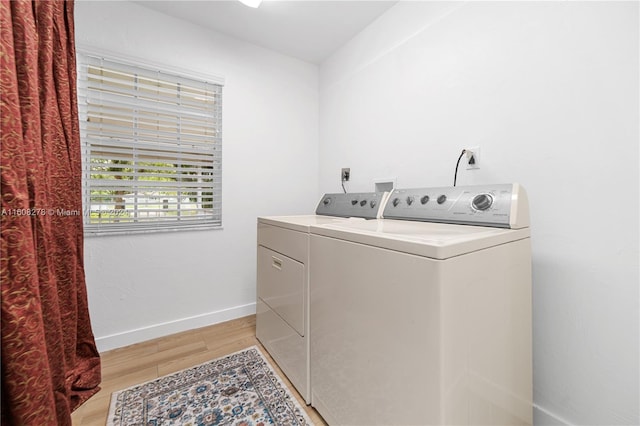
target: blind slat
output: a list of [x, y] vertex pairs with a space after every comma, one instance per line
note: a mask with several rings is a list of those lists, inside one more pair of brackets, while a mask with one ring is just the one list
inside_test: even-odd
[[145, 138], [132, 137], [136, 135], [127, 135], [131, 138], [119, 137], [116, 138], [112, 133], [110, 137], [107, 137], [99, 131], [86, 136], [85, 138], [91, 147], [112, 146], [112, 147], [142, 150], [147, 149], [151, 151], [160, 151], [167, 150], [172, 152], [180, 149], [196, 151], [220, 151], [219, 143], [214, 142], [216, 138], [209, 138], [207, 143], [189, 140], [168, 140], [166, 139], [153, 141]]

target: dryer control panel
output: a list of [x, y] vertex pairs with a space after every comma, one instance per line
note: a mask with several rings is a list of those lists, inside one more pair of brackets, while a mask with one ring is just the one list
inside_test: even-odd
[[390, 194], [382, 216], [386, 219], [393, 219], [486, 226], [517, 229], [529, 227], [529, 211], [526, 193], [520, 184], [497, 184], [491, 185], [426, 188], [404, 189], [396, 189]]
[[346, 217], [354, 217], [370, 219], [380, 218], [383, 209], [389, 193], [385, 192], [371, 192], [369, 193], [343, 193], [325, 194], [320, 201], [316, 210], [316, 215]]

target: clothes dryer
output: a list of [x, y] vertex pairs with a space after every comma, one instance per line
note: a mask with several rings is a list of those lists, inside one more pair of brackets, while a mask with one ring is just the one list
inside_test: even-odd
[[531, 282], [531, 258], [528, 202], [524, 189], [516, 184], [464, 187], [395, 190], [389, 198], [381, 220], [370, 222], [346, 222], [311, 226], [310, 249], [310, 321], [311, 403], [331, 425], [428, 425], [532, 424]]
[[388, 193], [377, 192], [374, 193], [325, 194], [318, 204], [315, 215], [283, 216], [259, 217], [257, 235], [257, 295], [256, 336], [305, 400], [310, 404], [309, 355], [309, 309], [308, 305], [309, 267], [309, 230], [311, 226], [348, 221], [374, 219], [380, 217]]

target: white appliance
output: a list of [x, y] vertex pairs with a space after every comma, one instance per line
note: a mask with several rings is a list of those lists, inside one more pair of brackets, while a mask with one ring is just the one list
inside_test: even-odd
[[395, 190], [390, 196], [380, 221], [346, 222], [311, 226], [310, 247], [310, 343], [312, 404], [330, 425], [499, 425], [532, 423], [531, 259], [528, 202], [524, 189], [516, 184], [484, 186]]
[[373, 219], [380, 217], [387, 193], [373, 193], [325, 194], [318, 204], [315, 215], [259, 217], [257, 235], [257, 302], [256, 333], [257, 337], [308, 404], [310, 403], [309, 356], [309, 310], [308, 306], [309, 266], [309, 226], [352, 220], [346, 218]]

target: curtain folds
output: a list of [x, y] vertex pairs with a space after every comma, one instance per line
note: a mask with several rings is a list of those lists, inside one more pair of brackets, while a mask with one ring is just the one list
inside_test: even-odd
[[0, 152], [2, 217], [1, 228], [1, 302], [2, 424], [29, 425], [71, 425], [70, 413], [100, 389], [100, 361], [90, 323], [84, 274], [81, 184], [81, 160], [77, 105], [73, 1], [55, 1], [0, 0], [1, 36], [1, 148]]

